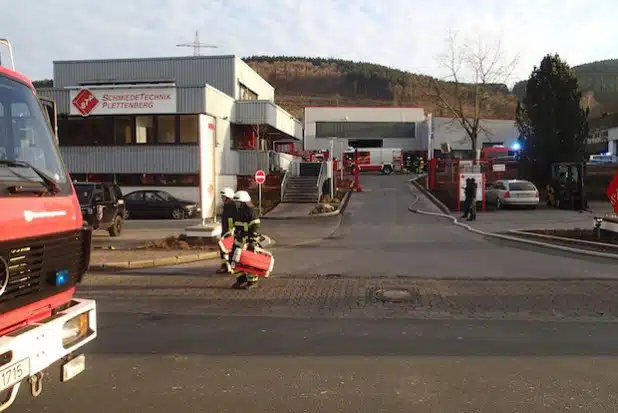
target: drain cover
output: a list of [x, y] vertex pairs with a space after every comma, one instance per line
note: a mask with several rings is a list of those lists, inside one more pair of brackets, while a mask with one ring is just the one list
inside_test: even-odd
[[383, 290], [381, 289], [376, 291], [375, 296], [377, 300], [388, 302], [403, 302], [416, 301], [418, 297], [418, 293], [413, 293], [408, 290]]

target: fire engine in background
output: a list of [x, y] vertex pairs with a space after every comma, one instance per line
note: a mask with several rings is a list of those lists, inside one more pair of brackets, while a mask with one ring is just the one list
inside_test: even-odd
[[501, 145], [495, 145], [491, 147], [486, 147], [481, 150], [480, 161], [490, 161], [498, 159], [502, 161], [512, 161], [516, 160], [517, 150], [507, 148]]
[[11, 46], [7, 40], [0, 39], [0, 45], [7, 48], [11, 68], [4, 67], [0, 58], [0, 211], [0, 373], [0, 411], [6, 410], [14, 401], [22, 384], [28, 383], [35, 398], [42, 390], [43, 371], [58, 361], [61, 380], [65, 382], [85, 370], [85, 356], [75, 352], [96, 337], [96, 303], [92, 300], [74, 298], [75, 286], [80, 283], [89, 265], [92, 230], [84, 227], [79, 202], [60, 155], [55, 134], [56, 114], [54, 101], [36, 97], [32, 83], [24, 76], [15, 72]]
[[403, 162], [402, 149], [388, 148], [349, 148], [345, 151], [344, 158], [344, 168], [353, 168], [356, 159], [358, 159], [358, 164], [360, 171], [379, 171], [385, 174], [390, 174], [395, 171], [401, 171]]

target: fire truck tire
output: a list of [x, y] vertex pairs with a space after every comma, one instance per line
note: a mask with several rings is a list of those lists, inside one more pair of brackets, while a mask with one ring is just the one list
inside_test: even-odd
[[385, 165], [382, 170], [382, 173], [386, 175], [388, 175], [392, 173], [393, 172], [393, 168], [389, 165]]
[[116, 237], [120, 235], [122, 231], [123, 223], [123, 218], [119, 215], [117, 215], [114, 220], [112, 224], [108, 229], [109, 235], [112, 237]]

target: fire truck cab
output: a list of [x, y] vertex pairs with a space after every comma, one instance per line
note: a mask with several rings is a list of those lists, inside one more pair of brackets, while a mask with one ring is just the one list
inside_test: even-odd
[[378, 171], [388, 175], [396, 171], [401, 171], [403, 163], [403, 154], [402, 149], [390, 148], [353, 148], [349, 147], [344, 154], [344, 167], [349, 168], [353, 168], [356, 160], [358, 160], [358, 166], [360, 171]]
[[60, 155], [55, 132], [55, 102], [38, 98], [31, 81], [15, 71], [10, 42], [0, 38], [0, 45], [8, 49], [10, 68], [2, 65], [8, 61], [0, 59], [0, 211], [0, 340], [0, 412], [9, 408], [14, 401], [22, 384], [29, 383], [33, 397], [42, 392], [43, 372], [59, 361], [60, 378], [63, 382], [73, 378], [85, 369], [85, 356], [79, 353], [80, 348], [96, 338], [96, 304], [94, 300], [75, 298], [74, 294], [89, 266], [92, 230], [83, 224], [80, 206], [68, 173]]

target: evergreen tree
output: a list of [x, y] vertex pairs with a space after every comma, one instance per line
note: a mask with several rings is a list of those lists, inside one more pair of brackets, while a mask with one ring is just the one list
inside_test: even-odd
[[557, 55], [548, 55], [543, 58], [539, 67], [535, 67], [526, 85], [526, 95], [518, 105], [516, 112], [516, 121], [520, 132], [524, 139], [520, 161], [522, 165], [522, 172], [538, 184], [546, 184], [550, 176], [550, 164], [554, 162], [580, 162], [584, 160], [588, 133], [588, 111], [580, 106], [581, 94], [574, 71]]

